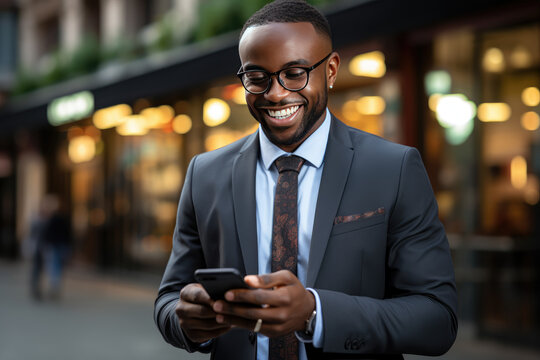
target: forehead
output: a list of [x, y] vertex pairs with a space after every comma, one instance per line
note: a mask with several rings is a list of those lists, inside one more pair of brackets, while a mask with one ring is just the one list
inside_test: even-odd
[[239, 53], [243, 66], [250, 65], [255, 65], [260, 66], [266, 69], [275, 71], [280, 69], [284, 64], [301, 59], [310, 61], [314, 61], [331, 51], [329, 39], [316, 31], [312, 24], [307, 22], [301, 22], [297, 23], [273, 23], [247, 28], [239, 42]]

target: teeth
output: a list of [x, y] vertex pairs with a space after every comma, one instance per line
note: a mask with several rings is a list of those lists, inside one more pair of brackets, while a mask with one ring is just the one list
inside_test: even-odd
[[299, 108], [299, 106], [294, 106], [289, 108], [275, 111], [273, 110], [268, 109], [268, 113], [270, 116], [278, 119], [282, 119], [291, 115], [292, 114], [294, 114]]

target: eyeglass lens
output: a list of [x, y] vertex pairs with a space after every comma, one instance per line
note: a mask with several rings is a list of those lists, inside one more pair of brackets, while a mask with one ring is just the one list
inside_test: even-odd
[[[302, 89], [306, 86], [308, 79], [308, 72], [303, 68], [296, 68], [294, 67], [281, 70], [278, 75], [278, 78], [281, 85], [287, 89], [293, 91]], [[243, 74], [243, 83], [247, 90], [254, 93], [265, 92], [268, 88], [270, 84], [270, 74], [263, 71], [250, 71]]]

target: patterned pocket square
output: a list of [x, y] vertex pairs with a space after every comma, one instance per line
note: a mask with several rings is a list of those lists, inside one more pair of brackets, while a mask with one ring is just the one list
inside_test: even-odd
[[361, 219], [366, 219], [376, 215], [385, 214], [385, 210], [383, 206], [378, 209], [360, 214], [349, 215], [343, 216], [339, 216], [335, 217], [334, 221], [334, 225], [351, 222], [354, 221]]

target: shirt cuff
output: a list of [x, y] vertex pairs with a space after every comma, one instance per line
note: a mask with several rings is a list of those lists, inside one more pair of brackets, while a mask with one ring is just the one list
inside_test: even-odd
[[299, 341], [306, 343], [312, 343], [315, 348], [321, 348], [323, 344], [323, 322], [322, 309], [320, 299], [318, 294], [315, 290], [311, 288], [307, 288], [313, 295], [315, 299], [316, 305], [315, 311], [316, 309], [315, 327], [313, 337], [310, 339], [304, 335], [302, 336], [295, 332], [296, 336]]

